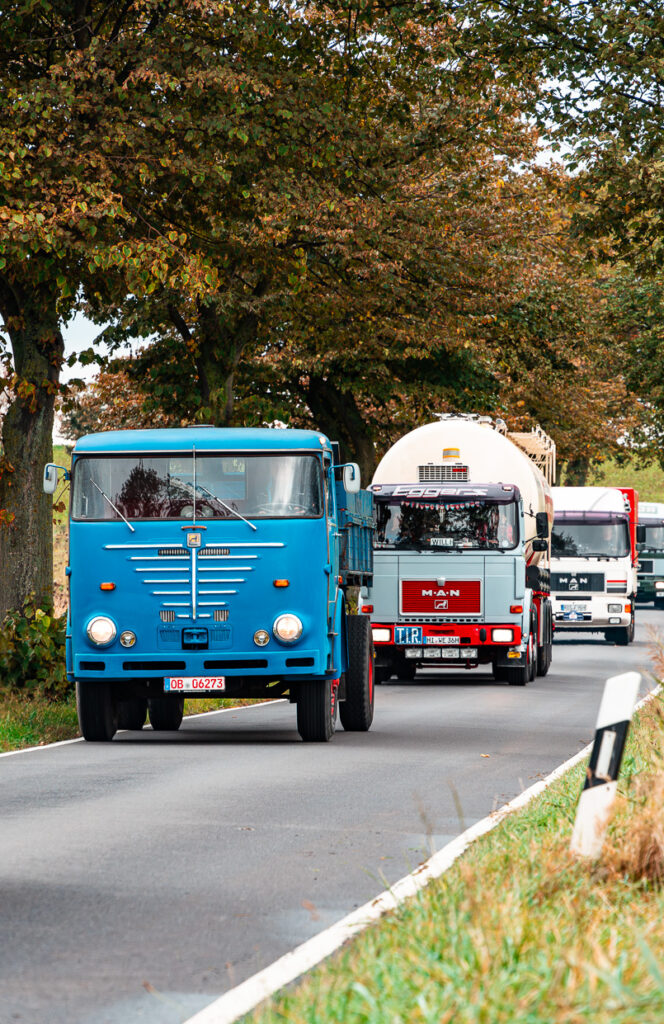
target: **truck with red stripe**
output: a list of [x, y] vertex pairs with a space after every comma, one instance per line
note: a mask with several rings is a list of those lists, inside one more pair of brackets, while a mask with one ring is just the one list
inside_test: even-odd
[[373, 584], [361, 592], [361, 611], [370, 615], [376, 657], [375, 674], [378, 682], [395, 675], [402, 680], [413, 679], [418, 669], [490, 666], [496, 679], [514, 685], [526, 685], [536, 674], [545, 675], [551, 663], [553, 624], [549, 585], [550, 530], [554, 519], [551, 489], [555, 473], [555, 444], [539, 427], [528, 433], [509, 433], [504, 422], [486, 417], [442, 415], [437, 421], [416, 429], [398, 440], [380, 461], [371, 486], [377, 511]]
[[635, 626], [634, 606], [637, 589], [637, 547], [638, 495], [632, 487], [554, 487], [553, 492], [555, 516], [552, 538], [551, 584], [556, 631], [601, 632], [609, 642], [626, 645], [633, 641]]

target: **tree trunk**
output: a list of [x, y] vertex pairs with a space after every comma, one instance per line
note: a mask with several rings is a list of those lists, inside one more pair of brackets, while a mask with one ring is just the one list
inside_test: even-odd
[[354, 461], [358, 463], [361, 471], [362, 485], [367, 486], [374, 472], [377, 462], [376, 448], [368, 426], [351, 392], [343, 391], [324, 378], [310, 377], [308, 385], [303, 394], [318, 428], [325, 432], [329, 438], [340, 442], [343, 461]]
[[42, 607], [52, 607], [53, 579], [52, 497], [42, 492], [43, 466], [52, 460], [52, 441], [55, 402], [64, 348], [54, 301], [46, 309], [50, 295], [40, 295], [38, 288], [22, 289], [14, 285], [0, 289], [0, 302], [13, 353], [16, 376], [15, 396], [2, 425], [4, 464], [0, 476], [0, 508], [7, 511], [12, 522], [0, 525], [0, 622], [10, 610], [19, 610], [32, 594]]
[[587, 481], [590, 465], [589, 460], [583, 457], [568, 460], [565, 465], [565, 486], [585, 486]]

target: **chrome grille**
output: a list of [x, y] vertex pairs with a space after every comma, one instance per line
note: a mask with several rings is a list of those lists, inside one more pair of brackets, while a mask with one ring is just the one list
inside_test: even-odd
[[159, 614], [162, 622], [175, 622], [175, 612], [172, 610], [161, 610]]
[[213, 614], [213, 618], [215, 622], [224, 622], [228, 621], [229, 615], [228, 609], [216, 609]]

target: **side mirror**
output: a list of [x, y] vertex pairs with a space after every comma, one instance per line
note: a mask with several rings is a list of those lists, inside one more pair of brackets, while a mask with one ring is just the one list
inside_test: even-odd
[[549, 522], [547, 512], [538, 512], [535, 517], [536, 521], [536, 537], [547, 539], [549, 535]]
[[361, 485], [360, 469], [357, 463], [350, 463], [344, 466], [343, 475], [344, 486], [347, 493], [355, 493], [359, 492]]
[[47, 464], [44, 469], [43, 484], [43, 491], [47, 494], [52, 494], [56, 491], [58, 476], [58, 467], [53, 464]]
[[535, 538], [532, 543], [532, 548], [534, 552], [546, 552], [548, 549], [548, 541], [543, 538]]
[[637, 525], [636, 530], [636, 539], [639, 544], [645, 545], [646, 539], [646, 529], [645, 525]]

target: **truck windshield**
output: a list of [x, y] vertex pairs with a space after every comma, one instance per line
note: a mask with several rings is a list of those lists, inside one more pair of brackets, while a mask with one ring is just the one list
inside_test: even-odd
[[645, 545], [644, 550], [652, 553], [656, 553], [660, 554], [664, 553], [664, 522], [645, 526]]
[[610, 558], [627, 556], [630, 552], [630, 544], [629, 529], [627, 520], [617, 515], [583, 514], [576, 516], [569, 514], [561, 516], [556, 515], [552, 532], [552, 557], [606, 557]]
[[516, 502], [502, 503], [484, 500], [475, 501], [407, 500], [377, 498], [377, 520], [376, 547], [413, 550], [476, 549], [512, 549], [518, 544], [518, 523]]
[[249, 519], [282, 518], [315, 518], [323, 515], [322, 468], [318, 456], [295, 454], [254, 455], [245, 453], [206, 455], [193, 456], [189, 454], [81, 456], [75, 461], [72, 503], [72, 518], [78, 520], [118, 520], [119, 512], [128, 519], [194, 519], [194, 496], [196, 518], [231, 520], [240, 515]]

